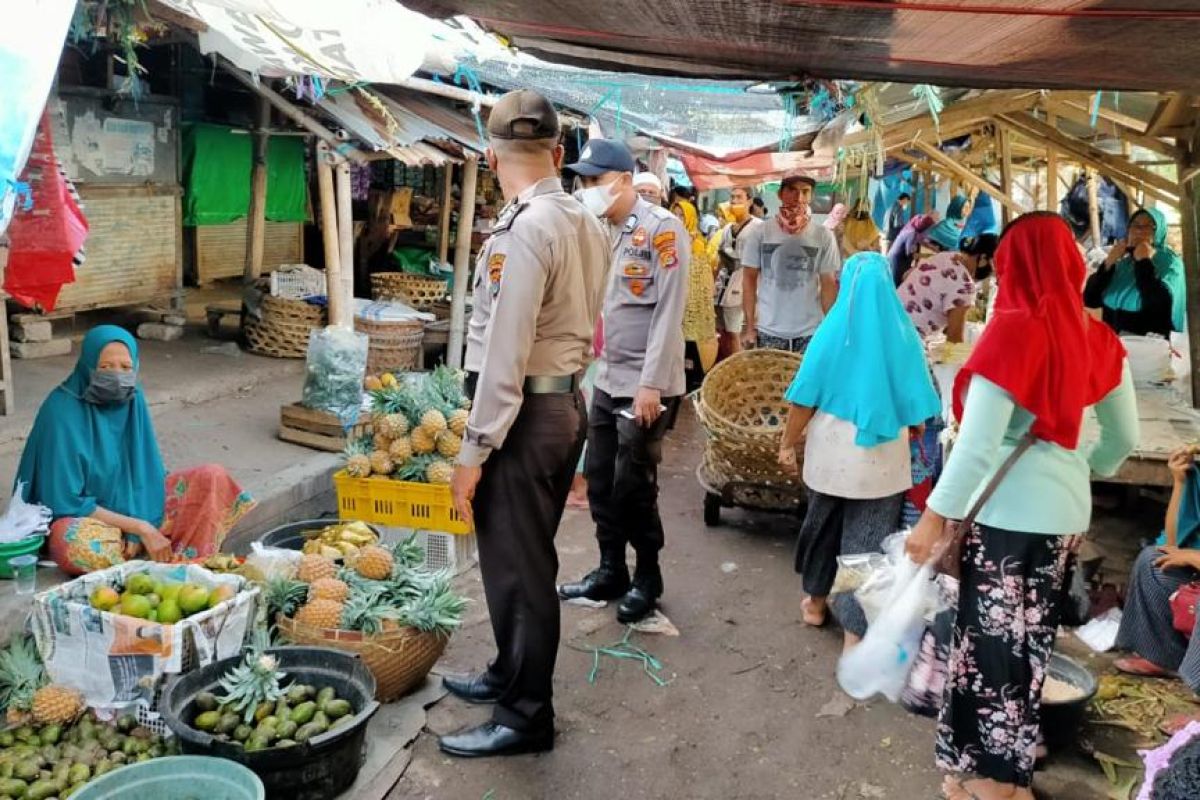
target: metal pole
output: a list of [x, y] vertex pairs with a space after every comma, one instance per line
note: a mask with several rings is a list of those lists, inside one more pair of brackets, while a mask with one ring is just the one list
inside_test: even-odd
[[445, 263], [449, 253], [450, 229], [453, 201], [453, 171], [454, 167], [452, 163], [448, 162], [443, 167], [444, 178], [442, 190], [442, 204], [440, 209], [439, 222], [438, 256], [439, 262]]
[[464, 163], [462, 172], [461, 201], [458, 223], [454, 265], [454, 275], [447, 360], [448, 366], [461, 369], [463, 363], [464, 347], [466, 296], [469, 281], [468, 274], [472, 234], [475, 214], [475, 199], [478, 169], [478, 157], [470, 154]]

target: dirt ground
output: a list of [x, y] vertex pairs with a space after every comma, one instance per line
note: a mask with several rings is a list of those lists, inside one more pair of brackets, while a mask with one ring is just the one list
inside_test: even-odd
[[[462, 800], [710, 798], [724, 800], [898, 798], [937, 798], [940, 778], [932, 763], [933, 723], [881, 700], [853, 708], [843, 716], [817, 716], [824, 706], [840, 696], [833, 674], [842, 636], [835, 628], [813, 631], [799, 623], [800, 584], [791, 562], [797, 522], [787, 518], [726, 509], [721, 528], [705, 528], [701, 511], [702, 492], [693, 476], [703, 437], [689, 413], [670, 438], [662, 476], [661, 504], [666, 530], [664, 611], [682, 633], [678, 638], [637, 634], [634, 641], [661, 660], [671, 684], [660, 688], [633, 662], [604, 658], [594, 686], [587, 681], [594, 659], [588, 648], [615, 643], [624, 634], [612, 611], [564, 606], [563, 635], [555, 681], [558, 734], [555, 751], [546, 755], [469, 761], [451, 760], [438, 752], [435, 736], [487, 719], [488, 711], [448, 697], [432, 709], [408, 771], [391, 796], [392, 800]], [[453, 640], [438, 670], [463, 672], [483, 666], [495, 647], [474, 571], [466, 582], [475, 601], [464, 628]], [[560, 579], [572, 579], [593, 567], [597, 556], [587, 513], [568, 512], [559, 534]], [[1058, 767], [1050, 797], [1077, 800], [1104, 796], [1071, 775], [1098, 771], [1092, 766]]]

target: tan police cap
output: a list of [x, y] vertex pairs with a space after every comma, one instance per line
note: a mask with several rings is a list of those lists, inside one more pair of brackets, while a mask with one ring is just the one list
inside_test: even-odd
[[496, 103], [489, 116], [487, 128], [490, 137], [498, 139], [513, 140], [528, 140], [556, 138], [560, 135], [558, 116], [551, 102], [541, 94], [527, 89], [508, 92]]

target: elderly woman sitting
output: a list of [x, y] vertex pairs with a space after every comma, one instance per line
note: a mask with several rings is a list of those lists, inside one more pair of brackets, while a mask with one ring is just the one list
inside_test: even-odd
[[217, 552], [225, 535], [254, 504], [220, 466], [204, 466], [168, 475], [163, 466], [145, 397], [138, 385], [138, 345], [131, 335], [116, 326], [99, 326], [86, 334], [74, 372], [48, 396], [40, 409], [20, 462], [17, 479], [26, 483], [26, 500], [48, 506], [54, 515], [49, 544], [51, 557], [69, 574], [89, 572], [144, 555], [156, 561], [202, 558]]

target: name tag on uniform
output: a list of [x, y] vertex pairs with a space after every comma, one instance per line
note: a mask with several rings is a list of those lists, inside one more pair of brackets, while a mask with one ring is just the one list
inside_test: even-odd
[[623, 268], [623, 274], [627, 277], [647, 277], [651, 271], [646, 264], [628, 263]]
[[627, 258], [634, 258], [648, 261], [652, 255], [651, 249], [629, 246], [624, 249], [623, 255]]

